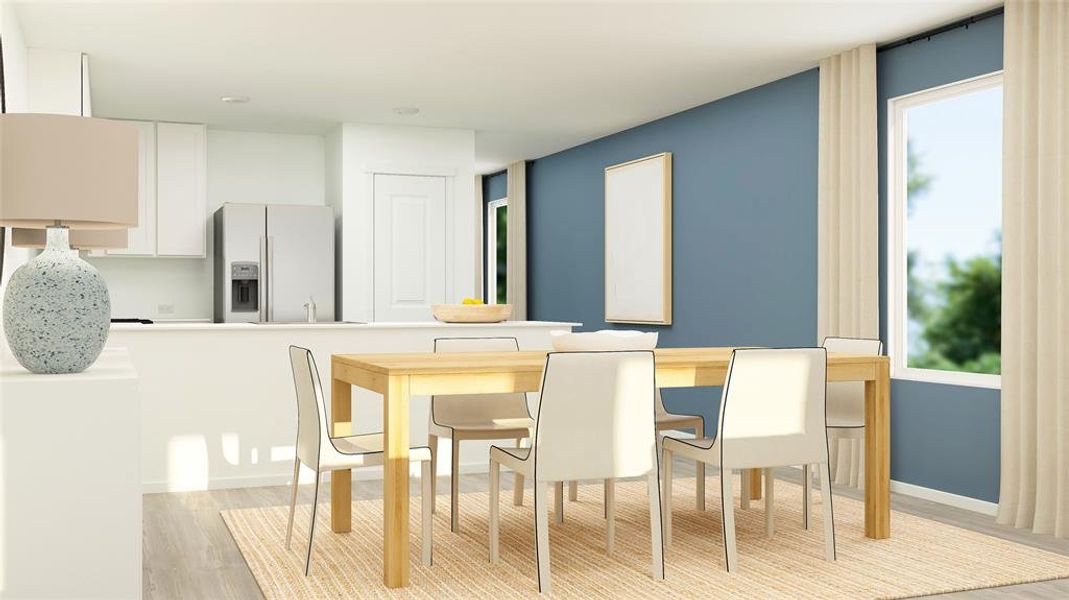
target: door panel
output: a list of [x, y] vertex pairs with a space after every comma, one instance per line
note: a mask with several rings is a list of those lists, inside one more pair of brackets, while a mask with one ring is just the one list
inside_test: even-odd
[[157, 255], [162, 256], [177, 256], [204, 257], [206, 253], [206, 224], [207, 212], [205, 175], [206, 171], [206, 130], [204, 125], [159, 122], [156, 127], [157, 158]]
[[267, 232], [269, 243], [268, 305], [269, 320], [281, 322], [302, 322], [306, 320], [306, 304], [310, 298], [315, 302], [317, 321], [327, 321], [335, 319], [334, 302], [334, 223], [332, 207], [324, 206], [267, 205]]
[[430, 305], [446, 302], [446, 224], [445, 213], [446, 195], [445, 178], [424, 176], [376, 175], [374, 179], [375, 207], [375, 321], [423, 321], [432, 319]]
[[156, 252], [156, 232], [157, 228], [156, 209], [156, 126], [155, 122], [124, 121], [138, 129], [139, 141], [138, 226], [128, 230], [128, 243], [126, 248], [106, 250], [108, 255], [154, 256]]

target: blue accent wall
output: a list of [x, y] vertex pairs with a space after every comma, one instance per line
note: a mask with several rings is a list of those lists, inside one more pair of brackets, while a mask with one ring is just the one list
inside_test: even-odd
[[[999, 484], [1000, 420], [999, 390], [892, 380], [891, 476], [895, 480], [993, 502], [997, 501]], [[879, 178], [880, 226], [881, 335], [886, 342], [886, 249], [887, 103], [890, 98], [1002, 70], [1003, 52], [1003, 17], [999, 16], [879, 53], [877, 62], [880, 166]]]
[[483, 177], [483, 193], [484, 203], [503, 198], [507, 195], [507, 171], [496, 172]]
[[[604, 323], [604, 167], [664, 151], [673, 152], [673, 296], [673, 325], [643, 328], [660, 332], [661, 347], [736, 345], [811, 345], [816, 337], [818, 72], [811, 70], [534, 161], [528, 164], [528, 286], [530, 319], [580, 321], [586, 331], [615, 326]], [[714, 428], [720, 390], [664, 390], [668, 409], [703, 413]]]
[[[818, 74], [814, 69], [536, 160], [528, 164], [528, 286], [530, 319], [583, 321], [585, 330], [615, 327], [604, 322], [604, 204], [603, 171], [606, 166], [665, 151], [673, 152], [674, 325], [642, 328], [660, 332], [660, 346], [729, 345], [812, 345], [816, 337]], [[997, 501], [999, 449], [999, 391], [894, 380], [892, 384], [892, 477], [896, 480], [990, 501]], [[1000, 69], [1002, 60], [1002, 16], [879, 53], [881, 298], [886, 299], [886, 204], [885, 191], [886, 99]], [[719, 389], [664, 391], [669, 410], [704, 413], [708, 422], [716, 416]], [[886, 322], [880, 324], [886, 341]]]

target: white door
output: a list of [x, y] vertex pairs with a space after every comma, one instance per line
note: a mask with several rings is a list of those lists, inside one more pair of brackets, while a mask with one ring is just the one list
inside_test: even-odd
[[423, 321], [432, 319], [430, 305], [446, 302], [446, 186], [444, 177], [391, 175], [374, 175], [375, 216], [375, 288], [375, 321]]

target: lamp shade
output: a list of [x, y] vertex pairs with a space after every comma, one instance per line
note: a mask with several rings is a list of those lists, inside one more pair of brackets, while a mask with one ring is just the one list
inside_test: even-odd
[[135, 227], [138, 221], [138, 132], [133, 126], [116, 121], [64, 115], [24, 113], [0, 114], [0, 226], [38, 229], [59, 224], [75, 229], [112, 229]]
[[[70, 232], [69, 241], [71, 248], [81, 250], [121, 249], [128, 247], [128, 231], [124, 229], [114, 229], [110, 230], [76, 230]], [[12, 245], [16, 247], [35, 248], [46, 248], [46, 231], [41, 229], [12, 228]]]

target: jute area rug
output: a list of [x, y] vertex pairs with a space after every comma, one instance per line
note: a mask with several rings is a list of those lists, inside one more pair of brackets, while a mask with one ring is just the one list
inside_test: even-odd
[[[617, 525], [615, 554], [606, 556], [601, 485], [580, 486], [578, 502], [566, 502], [564, 525], [550, 524], [553, 597], [567, 598], [899, 598], [1069, 577], [1069, 558], [899, 512], [892, 513], [892, 538], [878, 541], [863, 537], [863, 503], [840, 496], [833, 498], [839, 560], [824, 561], [820, 493], [814, 492], [813, 528], [806, 532], [801, 525], [801, 486], [777, 480], [774, 505], [776, 529], [772, 540], [765, 537], [763, 501], [756, 501], [744, 512], [735, 501], [739, 571], [728, 575], [724, 569], [718, 480], [707, 478], [707, 511], [694, 509], [694, 479], [677, 479], [674, 485], [674, 543], [665, 552], [666, 580], [657, 582], [650, 578], [650, 543], [645, 482], [622, 482], [617, 485]], [[419, 548], [419, 496], [412, 497], [411, 587], [389, 591], [382, 584], [382, 502], [377, 500], [353, 502], [353, 532], [335, 535], [329, 528], [329, 502], [320, 505], [311, 577], [303, 574], [310, 506], [298, 506], [292, 549], [284, 550], [287, 506], [222, 511], [222, 516], [266, 598], [270, 600], [324, 598], [538, 598], [534, 554], [532, 495], [529, 487], [523, 507], [512, 506], [510, 489], [502, 490], [501, 565], [488, 564], [488, 498], [486, 493], [462, 494], [460, 534], [449, 532], [448, 497], [440, 497], [434, 523], [434, 565], [421, 567]]]

